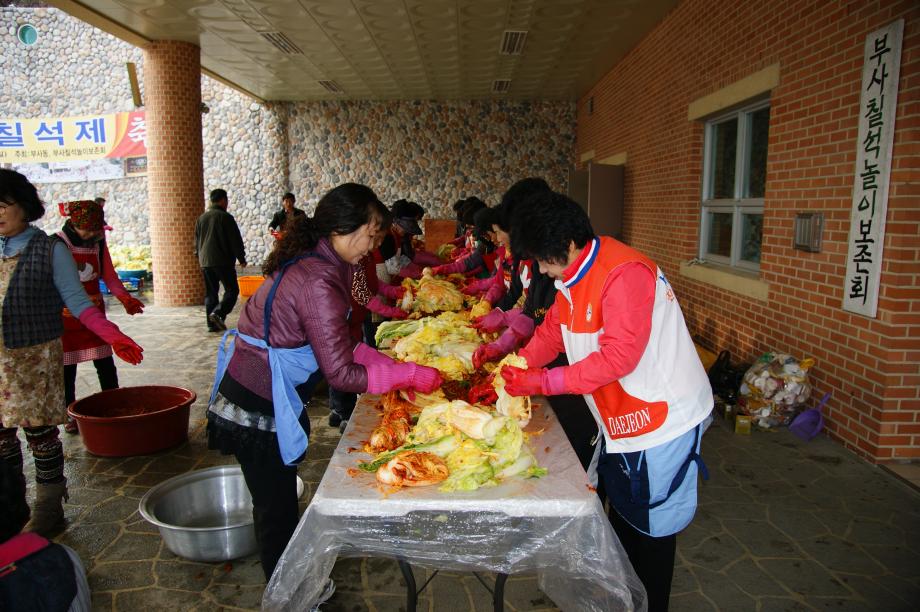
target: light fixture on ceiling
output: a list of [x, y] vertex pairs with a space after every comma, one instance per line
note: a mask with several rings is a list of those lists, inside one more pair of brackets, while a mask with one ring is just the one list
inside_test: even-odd
[[528, 31], [512, 30], [507, 30], [503, 32], [499, 53], [502, 55], [522, 55], [527, 37]]
[[336, 94], [343, 94], [344, 90], [333, 80], [321, 80], [317, 83], [331, 93]]
[[492, 93], [502, 94], [506, 94], [510, 91], [511, 83], [511, 79], [499, 79], [493, 80], [492, 87]]
[[283, 33], [279, 32], [260, 32], [260, 35], [282, 53], [290, 55], [303, 55], [303, 51]]

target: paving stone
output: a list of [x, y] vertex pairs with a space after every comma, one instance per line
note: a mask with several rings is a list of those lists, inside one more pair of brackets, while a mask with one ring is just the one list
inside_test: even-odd
[[894, 529], [884, 523], [878, 521], [856, 518], [851, 521], [850, 530], [847, 537], [853, 541], [861, 544], [886, 546], [896, 548], [904, 544], [904, 534], [898, 529]]
[[721, 534], [712, 536], [704, 540], [697, 546], [692, 549], [683, 549], [683, 555], [690, 564], [704, 567], [714, 570], [720, 570], [747, 554], [744, 549], [735, 538], [725, 532]]
[[540, 609], [547, 610], [556, 608], [552, 600], [541, 591], [539, 587], [537, 577], [533, 576], [509, 577], [505, 585], [505, 599], [511, 607], [517, 610], [531, 610]]
[[770, 513], [769, 522], [795, 541], [805, 538], [822, 536], [829, 533], [826, 525], [816, 518], [815, 513], [809, 512], [790, 512], [783, 509], [779, 511]]
[[161, 588], [200, 592], [210, 585], [214, 568], [212, 564], [198, 563], [186, 561], [166, 561], [158, 560], [153, 567], [153, 571], [156, 578], [156, 585]]
[[86, 524], [95, 523], [107, 523], [111, 522], [122, 521], [130, 517], [137, 510], [137, 501], [120, 495], [116, 495], [100, 503], [92, 508], [81, 517], [81, 522]]
[[91, 593], [91, 608], [92, 612], [111, 612], [114, 608], [114, 594], [110, 592], [94, 592]]
[[231, 562], [231, 567], [230, 571], [225, 571], [225, 566], [220, 566], [213, 569], [213, 582], [216, 584], [234, 584], [251, 585], [256, 586], [260, 585], [264, 586], [266, 582], [258, 555], [251, 555], [251, 556]]
[[806, 597], [806, 603], [816, 610], [823, 611], [832, 610], [836, 612], [878, 612], [879, 608], [874, 605], [870, 605], [865, 602], [848, 598], [830, 598]]
[[786, 590], [768, 574], [758, 566], [756, 562], [750, 559], [743, 559], [724, 570], [727, 580], [752, 597], [769, 596], [783, 596], [788, 594]]
[[188, 609], [200, 601], [201, 595], [197, 592], [170, 590], [159, 588], [148, 588], [144, 589], [120, 592], [115, 595], [115, 609], [119, 612], [134, 612], [140, 610], [147, 612], [173, 612], [179, 610]]
[[874, 605], [876, 610], [899, 611], [916, 610], [920, 599], [911, 600], [911, 592], [900, 588], [896, 591], [889, 590], [879, 579], [856, 575], [840, 575], [841, 581], [860, 596], [863, 600]]
[[813, 561], [803, 560], [775, 559], [762, 559], [758, 563], [763, 568], [776, 580], [780, 582], [793, 592], [803, 595], [838, 596], [846, 596], [850, 594], [849, 590], [838, 580], [821, 566]]
[[171, 474], [178, 474], [187, 472], [192, 470], [196, 462], [194, 458], [173, 454], [171, 453], [158, 456], [152, 459], [146, 467], [146, 471], [154, 473], [161, 472]]
[[132, 561], [128, 562], [97, 563], [87, 574], [90, 587], [93, 591], [99, 591], [120, 590], [150, 586], [155, 582], [152, 569], [153, 563], [149, 561]]
[[80, 524], [69, 526], [66, 531], [56, 537], [54, 541], [69, 546], [78, 552], [84, 561], [91, 559], [112, 543], [118, 536], [121, 530], [118, 525], [110, 523], [105, 523], [97, 525], [84, 525]]
[[672, 577], [671, 594], [674, 595], [699, 591], [699, 583], [696, 577], [692, 572], [690, 567], [682, 563], [678, 563], [675, 567]]
[[709, 599], [715, 603], [717, 610], [730, 610], [734, 612], [754, 612], [757, 607], [756, 600], [743, 591], [723, 572], [715, 572], [699, 567], [690, 568], [699, 582], [700, 589]]
[[669, 609], [682, 612], [719, 612], [714, 604], [701, 593], [697, 592], [693, 592], [672, 596], [669, 601]]
[[863, 545], [863, 549], [891, 573], [899, 577], [911, 579], [915, 581], [920, 570], [920, 553], [905, 546], [885, 546]]
[[[360, 566], [361, 578], [357, 586], [366, 587], [369, 591], [374, 592], [400, 594], [406, 592], [406, 586], [404, 580], [393, 581], [393, 575], [401, 575], [398, 563], [393, 559], [373, 558], [363, 558]], [[418, 589], [423, 584], [422, 573], [415, 568], [415, 573]]]
[[107, 561], [130, 561], [152, 559], [157, 556], [161, 542], [159, 535], [152, 535], [133, 533], [124, 533], [103, 551]]
[[74, 486], [68, 483], [68, 494], [69, 498], [65, 505], [67, 504], [75, 506], [89, 506], [98, 504], [112, 496], [111, 491], [90, 488], [82, 486]]
[[219, 584], [215, 585], [208, 589], [208, 593], [213, 596], [216, 602], [222, 605], [248, 609], [256, 609], [260, 607], [264, 586], [251, 586]]
[[144, 472], [133, 477], [130, 483], [135, 486], [148, 487], [148, 488], [158, 484], [174, 476], [178, 475], [178, 473], [145, 472]]
[[726, 529], [730, 533], [749, 550], [755, 557], [780, 557], [801, 558], [802, 554], [793, 541], [780, 531], [766, 521], [726, 518], [722, 521]]
[[799, 540], [800, 546], [817, 561], [830, 570], [852, 572], [869, 576], [878, 575], [886, 572], [885, 568], [874, 560], [858, 545], [838, 537], [826, 535], [818, 537]]
[[[332, 571], [331, 576], [335, 582], [337, 589], [350, 590], [363, 590], [364, 586], [362, 574], [365, 558], [360, 557], [356, 558], [342, 558], [337, 561]], [[392, 569], [387, 573], [388, 579], [393, 580], [398, 576], [400, 588], [404, 589], [405, 585], [399, 572], [398, 567], [395, 563]], [[375, 562], [385, 563], [387, 560], [378, 558]], [[416, 581], [420, 573], [416, 572]]]
[[775, 598], [770, 597], [766, 598], [762, 598], [759, 603], [759, 608], [760, 612], [813, 612], [813, 608], [800, 601], [789, 598]]

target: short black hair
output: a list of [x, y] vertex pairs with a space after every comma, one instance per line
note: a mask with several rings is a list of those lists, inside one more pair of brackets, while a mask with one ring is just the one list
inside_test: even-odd
[[217, 203], [223, 200], [227, 200], [227, 192], [223, 189], [215, 189], [210, 192], [209, 198], [211, 203]]
[[517, 207], [512, 223], [511, 243], [512, 251], [516, 256], [536, 259], [556, 264], [567, 263], [570, 243], [574, 243], [577, 249], [584, 247], [595, 235], [588, 216], [580, 205], [564, 195], [550, 191], [536, 194], [527, 200], [527, 207]]
[[35, 221], [44, 215], [45, 209], [36, 189], [25, 176], [13, 170], [5, 169], [0, 169], [0, 201], [9, 204], [16, 204], [24, 210], [26, 219], [29, 223]]
[[486, 208], [487, 206], [483, 201], [473, 195], [472, 197], [467, 198], [465, 205], [461, 209], [461, 213], [460, 220], [466, 225], [472, 226], [475, 224], [474, 217], [475, 213], [482, 209]]
[[104, 205], [107, 199], [101, 196], [99, 196], [94, 199], [95, 204]]
[[486, 233], [493, 231], [492, 226], [495, 222], [495, 209], [486, 207], [478, 210], [473, 216], [474, 224], [474, 232], [479, 236], [485, 236]]
[[291, 200], [292, 202], [296, 202], [296, 199], [294, 194], [290, 192], [286, 193], [285, 193], [281, 200]]
[[14, 467], [6, 461], [0, 459], [0, 543], [5, 542], [19, 533], [29, 519], [30, 511], [26, 499], [26, 485], [22, 470]]
[[409, 208], [413, 214], [412, 216], [417, 220], [419, 220], [423, 218], [426, 212], [424, 208], [419, 204], [415, 202], [409, 201]]
[[531, 177], [517, 181], [505, 192], [497, 209], [496, 218], [496, 224], [504, 231], [510, 233], [515, 209], [520, 205], [526, 202], [535, 195], [552, 191], [548, 184], [544, 179], [537, 177]]

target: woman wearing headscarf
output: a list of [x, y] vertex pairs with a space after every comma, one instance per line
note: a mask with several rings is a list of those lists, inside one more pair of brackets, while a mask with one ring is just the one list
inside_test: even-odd
[[115, 354], [134, 365], [142, 361], [142, 349], [112, 323], [95, 307], [81, 284], [75, 261], [66, 245], [56, 237], [48, 236], [30, 223], [44, 215], [44, 207], [34, 186], [22, 175], [12, 170], [0, 169], [0, 344], [0, 458], [22, 474], [23, 458], [17, 433], [19, 426], [24, 429], [27, 442], [35, 460], [36, 496], [28, 529], [47, 536], [64, 521], [62, 502], [67, 494], [63, 450], [57, 426], [67, 421], [63, 378], [62, 310], [65, 306], [80, 323], [114, 348]]
[[371, 251], [386, 210], [371, 188], [349, 182], [333, 189], [320, 199], [313, 218], [293, 221], [262, 267], [267, 279], [243, 307], [238, 329], [226, 333], [237, 337], [229, 351], [222, 345], [207, 416], [209, 447], [237, 457], [253, 499], [253, 514], [264, 574], [269, 579], [297, 524], [296, 465], [305, 455], [310, 427], [305, 408], [316, 382], [324, 376], [331, 387], [344, 392], [381, 393], [395, 389], [416, 389], [427, 393], [440, 386], [441, 378], [435, 369], [411, 363], [399, 363], [351, 337], [348, 318], [355, 266]]
[[[100, 278], [104, 281], [109, 290], [122, 304], [129, 316], [143, 312], [144, 306], [141, 301], [131, 296], [122, 284], [115, 270], [104, 236], [106, 226], [102, 204], [89, 200], [64, 203], [68, 219], [56, 236], [67, 245], [75, 261], [82, 285], [95, 307], [105, 314], [105, 304], [100, 288]], [[75, 387], [77, 364], [87, 361], [93, 361], [102, 391], [118, 388], [118, 378], [111, 345], [87, 329], [66, 307], [63, 312], [64, 322], [64, 334], [62, 338], [64, 351], [65, 402], [68, 406], [76, 400]], [[77, 433], [77, 423], [69, 417], [64, 429], [69, 433]]]

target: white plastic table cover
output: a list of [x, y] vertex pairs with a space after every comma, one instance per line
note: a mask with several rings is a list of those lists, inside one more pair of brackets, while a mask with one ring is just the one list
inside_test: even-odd
[[359, 450], [379, 421], [379, 413], [374, 407], [380, 396], [364, 394], [360, 399], [314, 496], [276, 568], [263, 596], [262, 610], [307, 610], [315, 603], [338, 557], [376, 556], [403, 559], [413, 565], [459, 571], [486, 571], [509, 574], [537, 572], [539, 588], [563, 610], [608, 612], [622, 610], [647, 610], [646, 594], [608, 520], [598, 496], [589, 486], [587, 478], [559, 423], [545, 398], [533, 398], [533, 417], [525, 432], [544, 432], [531, 438], [530, 444], [540, 465], [549, 469], [548, 476], [536, 479], [510, 479], [497, 486], [470, 492], [443, 493], [432, 487], [406, 488], [388, 495], [376, 486], [375, 474], [356, 472], [357, 461], [370, 457]]

